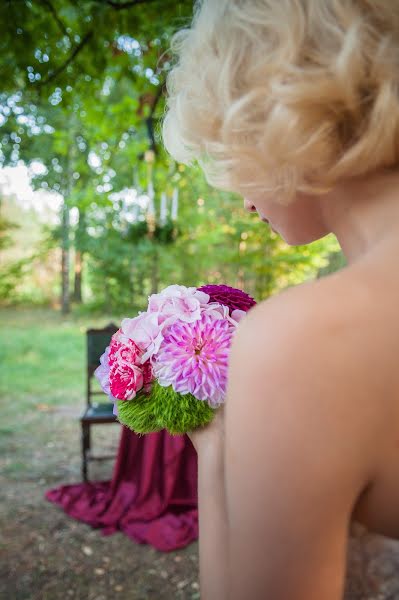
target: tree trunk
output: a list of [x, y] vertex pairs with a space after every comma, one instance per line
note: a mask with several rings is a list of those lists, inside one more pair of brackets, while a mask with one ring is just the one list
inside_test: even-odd
[[70, 248], [69, 241], [69, 209], [64, 199], [62, 207], [62, 212], [61, 227], [62, 231], [61, 262], [61, 309], [63, 314], [67, 314], [70, 312], [69, 283], [69, 252]]
[[137, 302], [136, 293], [136, 267], [135, 256], [132, 260], [130, 268], [130, 290], [132, 301], [132, 306], [136, 306]]
[[78, 303], [82, 303], [82, 282], [83, 274], [84, 244], [86, 237], [86, 218], [85, 211], [78, 209], [79, 214], [79, 218], [75, 234], [74, 246], [75, 250], [74, 273], [74, 285], [73, 300]]
[[153, 253], [151, 271], [151, 294], [155, 294], [158, 293], [159, 283], [159, 261], [158, 250], [155, 246]]
[[79, 250], [75, 250], [74, 273], [74, 285], [73, 298], [74, 302], [78, 303], [82, 303], [82, 279], [83, 257], [83, 253]]

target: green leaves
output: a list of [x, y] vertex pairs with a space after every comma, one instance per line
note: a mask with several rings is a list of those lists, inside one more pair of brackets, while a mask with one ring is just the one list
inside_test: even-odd
[[[3, 164], [42, 162], [46, 169], [32, 180], [33, 186], [62, 193], [67, 210], [77, 218], [53, 239], [83, 254], [86, 298], [96, 306], [117, 309], [145, 306], [148, 293], [171, 283], [198, 285], [206, 283], [224, 283], [244, 288], [259, 300], [283, 288], [317, 275], [337, 249], [336, 241], [329, 239], [305, 248], [290, 248], [255, 216], [244, 212], [241, 199], [232, 194], [221, 193], [209, 187], [199, 169], [178, 165], [163, 151], [159, 130], [164, 107], [164, 81], [170, 66], [168, 52], [171, 34], [191, 20], [192, 0], [147, 0], [136, 4], [121, 0], [22, 0], [0, 3], [0, 38], [2, 89], [0, 96], [0, 160]], [[175, 188], [179, 189], [179, 220], [157, 228], [150, 237], [146, 221], [135, 220], [109, 197], [114, 192], [123, 192], [135, 186], [140, 192], [146, 191], [150, 176], [154, 185], [158, 215], [161, 191], [170, 196]], [[155, 144], [155, 161], [151, 168], [144, 160], [145, 152]]]

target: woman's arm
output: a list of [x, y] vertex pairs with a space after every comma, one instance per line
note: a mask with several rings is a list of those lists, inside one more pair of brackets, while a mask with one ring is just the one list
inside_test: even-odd
[[189, 435], [198, 455], [198, 494], [199, 516], [199, 555], [201, 600], [227, 600], [228, 535], [224, 476], [224, 409], [222, 406], [217, 412], [212, 422], [205, 428], [193, 431]]
[[224, 468], [221, 453], [220, 457], [210, 460], [206, 459], [200, 455], [198, 459], [198, 492], [199, 514], [199, 544], [201, 600], [227, 600], [228, 538], [224, 475]]

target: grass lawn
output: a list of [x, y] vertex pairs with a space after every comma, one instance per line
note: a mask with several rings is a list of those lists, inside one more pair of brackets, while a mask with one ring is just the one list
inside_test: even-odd
[[[3, 415], [0, 424], [0, 450], [6, 462], [4, 467], [9, 476], [20, 476], [26, 471], [33, 475], [32, 469], [35, 464], [29, 457], [34, 459], [37, 446], [43, 447], [46, 442], [49, 448], [61, 443], [61, 436], [56, 436], [60, 416], [63, 427], [68, 423], [79, 435], [78, 418], [85, 405], [85, 379], [86, 375], [85, 332], [88, 327], [101, 327], [113, 320], [118, 324], [120, 317], [81, 318], [71, 316], [65, 317], [54, 311], [43, 309], [2, 309], [0, 313], [0, 401]], [[115, 427], [94, 428], [95, 434], [105, 433], [105, 442], [115, 443]], [[13, 447], [17, 434], [24, 437], [24, 443], [15, 454], [6, 452], [10, 442]], [[76, 449], [79, 453], [80, 442], [78, 437]]]
[[[8, 310], [0, 310], [0, 395], [7, 403], [9, 410], [10, 426], [17, 426], [19, 420], [17, 416], [22, 411], [32, 411], [39, 405], [47, 405], [51, 407], [67, 403], [73, 405], [81, 402], [85, 386], [85, 369], [86, 365], [85, 346], [85, 330], [89, 327], [101, 327], [112, 320], [112, 318], [67, 318], [49, 310]], [[117, 323], [119, 318], [113, 319]]]

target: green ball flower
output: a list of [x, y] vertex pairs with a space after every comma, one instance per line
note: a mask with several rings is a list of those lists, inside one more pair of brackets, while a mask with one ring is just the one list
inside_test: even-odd
[[144, 434], [159, 431], [163, 429], [174, 435], [180, 435], [206, 425], [212, 420], [215, 412], [206, 402], [197, 399], [191, 394], [180, 395], [171, 387], [162, 387], [155, 381], [149, 394], [139, 393], [132, 401], [118, 401], [118, 420], [138, 434]]

